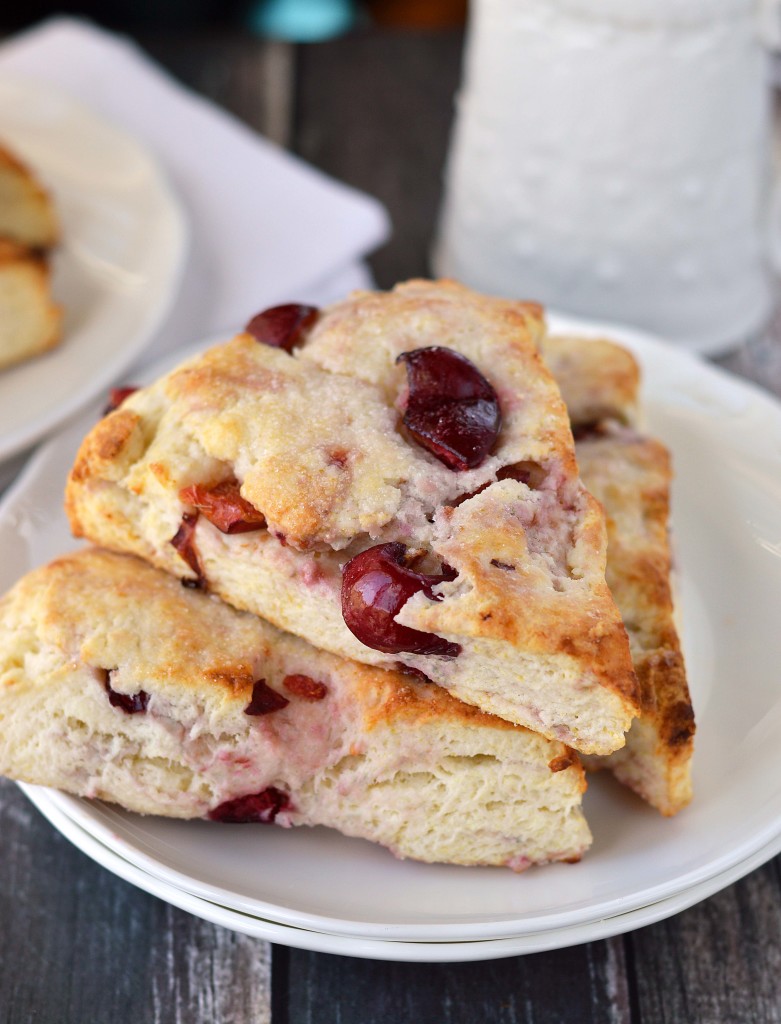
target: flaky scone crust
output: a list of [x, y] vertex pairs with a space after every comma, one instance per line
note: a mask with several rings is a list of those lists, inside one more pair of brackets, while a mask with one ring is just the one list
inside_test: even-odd
[[[116, 802], [136, 812], [198, 818], [231, 800], [272, 787], [284, 794], [278, 824], [324, 824], [389, 845], [398, 855], [460, 863], [506, 863], [518, 870], [529, 863], [578, 858], [590, 840], [579, 802], [586, 783], [577, 756], [568, 748], [458, 702], [441, 689], [402, 675], [344, 661], [281, 632], [254, 616], [237, 611], [130, 556], [89, 549], [62, 558], [25, 576], [0, 604], [0, 774]], [[290, 702], [284, 707], [255, 717], [247, 712], [258, 679]], [[320, 699], [307, 699], [288, 686], [288, 677], [303, 674], [323, 687]], [[108, 685], [117, 694], [146, 696], [142, 711], [130, 714], [109, 701]], [[470, 820], [468, 802], [488, 783], [501, 806], [496, 813], [475, 802]], [[505, 784], [503, 772], [515, 776], [528, 795]]]
[[[32, 249], [45, 250], [53, 247], [59, 240], [60, 229], [57, 216], [50, 196], [27, 165], [20, 160], [10, 149], [0, 144], [0, 183], [4, 177], [12, 182], [16, 200], [25, 206], [24, 218], [29, 224], [21, 237], [6, 235], [7, 241], [16, 243]], [[0, 235], [3, 235], [2, 224], [2, 217], [0, 217]]]
[[0, 237], [0, 370], [48, 351], [55, 347], [61, 340], [62, 311], [52, 300], [50, 288], [50, 270], [45, 258], [40, 252], [30, 250]]
[[669, 453], [660, 442], [640, 436], [625, 428], [582, 439], [576, 448], [584, 481], [606, 510], [608, 537], [607, 579], [628, 629], [634, 662], [641, 688], [642, 709], [624, 749], [600, 761], [666, 815], [675, 814], [691, 800], [691, 763], [695, 730], [694, 714], [676, 625], [670, 580], [669, 505], [671, 470]]
[[613, 420], [625, 424], [637, 424], [640, 374], [637, 362], [627, 349], [606, 338], [588, 338], [565, 335], [546, 335], [542, 343], [542, 354], [560, 389], [574, 429], [607, 420]]
[[[604, 580], [605, 538], [602, 511], [580, 484], [565, 407], [537, 349], [543, 326], [539, 306], [483, 297], [452, 282], [412, 281], [387, 293], [359, 293], [322, 313], [301, 348], [291, 356], [242, 334], [135, 394], [93, 429], [79, 452], [67, 487], [66, 504], [74, 533], [113, 548], [134, 552], [178, 576], [195, 575], [169, 544], [187, 507], [179, 498], [181, 488], [236, 477], [243, 497], [265, 516], [269, 530], [227, 539], [201, 518], [194, 533], [209, 588], [235, 606], [250, 610], [340, 655], [389, 667], [399, 660], [422, 671], [463, 700], [590, 752], [617, 750], [637, 708], [637, 687], [624, 628]], [[449, 346], [469, 358], [494, 385], [502, 410], [502, 429], [493, 453], [476, 470], [454, 473], [403, 434], [397, 406], [405, 399], [405, 370], [396, 360], [402, 352], [433, 345]], [[417, 655], [385, 656], [359, 643], [345, 627], [337, 604], [341, 565], [360, 550], [388, 540], [429, 551], [460, 573], [455, 581], [441, 585], [436, 603], [418, 595], [406, 604], [397, 621], [460, 643], [464, 651], [455, 661]], [[533, 465], [541, 478], [533, 487], [513, 479], [496, 480], [499, 469], [521, 463]]]

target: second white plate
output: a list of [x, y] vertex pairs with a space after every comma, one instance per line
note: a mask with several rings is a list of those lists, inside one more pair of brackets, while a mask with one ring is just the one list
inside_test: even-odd
[[160, 170], [139, 143], [96, 116], [63, 93], [30, 80], [0, 78], [0, 139], [33, 168], [53, 197], [62, 226], [62, 241], [53, 258], [53, 293], [64, 310], [63, 340], [55, 351], [0, 372], [0, 462], [29, 447], [101, 393], [137, 357], [155, 333], [175, 297], [183, 266], [187, 233], [182, 208]]
[[133, 865], [85, 831], [51, 800], [52, 792], [38, 787], [23, 786], [26, 795], [58, 831], [99, 864], [119, 877], [181, 909], [220, 926], [260, 939], [307, 950], [374, 959], [410, 962], [458, 962], [481, 961], [557, 949], [618, 935], [662, 920], [686, 909], [733, 883], [779, 853], [781, 849], [781, 835], [729, 870], [672, 897], [624, 914], [590, 923], [525, 935], [482, 941], [450, 942], [419, 942], [389, 941], [331, 934], [282, 925], [223, 907], [181, 890]]

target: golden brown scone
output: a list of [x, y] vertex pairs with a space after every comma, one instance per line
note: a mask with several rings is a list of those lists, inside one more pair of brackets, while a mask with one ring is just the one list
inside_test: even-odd
[[49, 272], [47, 264], [41, 256], [14, 244], [0, 239], [0, 369], [48, 351], [61, 340], [61, 313], [59, 307], [52, 302], [49, 289]]
[[606, 509], [608, 534], [607, 580], [626, 624], [641, 690], [642, 710], [628, 733], [626, 746], [608, 757], [593, 759], [594, 766], [605, 766], [663, 814], [672, 816], [692, 800], [691, 771], [695, 725], [683, 658], [674, 618], [670, 581], [671, 561], [668, 535], [670, 468], [669, 456], [663, 444], [619, 428], [608, 434], [585, 437], [577, 444], [577, 455], [584, 483]]
[[[625, 630], [604, 580], [605, 538], [603, 512], [579, 481], [565, 406], [536, 349], [543, 327], [539, 306], [483, 297], [452, 282], [412, 281], [387, 293], [359, 293], [321, 313], [292, 355], [242, 334], [131, 396], [86, 437], [69, 478], [66, 503], [74, 533], [116, 550], [133, 552], [179, 577], [201, 582], [222, 598], [343, 657], [391, 668], [400, 662], [421, 672], [465, 702], [588, 752], [607, 753], [621, 746], [637, 706], [638, 693]], [[408, 397], [407, 374], [398, 356], [433, 346], [460, 353], [487, 379], [501, 409], [501, 431], [487, 456], [473, 468], [454, 471], [414, 440], [399, 422]], [[409, 577], [416, 571], [436, 578], [384, 614], [392, 632], [402, 626], [416, 633], [416, 643], [359, 638], [345, 625], [341, 606], [367, 593], [349, 574], [342, 594], [342, 569], [368, 548], [374, 557], [391, 551]], [[189, 488], [197, 485], [212, 494], [218, 485], [240, 499], [265, 528], [239, 534], [222, 533]], [[435, 649], [421, 653], [420, 633]]]
[[582, 435], [576, 449], [583, 481], [606, 510], [608, 530], [607, 579], [628, 630], [635, 667], [641, 687], [642, 710], [628, 733], [626, 746], [608, 757], [588, 757], [587, 768], [608, 767], [622, 781], [665, 815], [673, 815], [689, 803], [692, 795], [691, 768], [695, 727], [694, 715], [676, 626], [670, 580], [669, 498], [671, 470], [669, 454], [661, 443], [622, 428], [621, 424], [638, 425], [640, 370], [631, 353], [612, 341], [573, 337], [546, 338], [542, 349], [566, 399], [574, 430]]
[[275, 821], [282, 826], [323, 824], [388, 846], [397, 856], [452, 863], [505, 865], [519, 871], [533, 863], [577, 860], [591, 842], [581, 808], [584, 775], [576, 754], [566, 747], [459, 703], [441, 689], [400, 674], [351, 663], [315, 649], [248, 614], [237, 611], [130, 556], [88, 549], [30, 573], [0, 602], [0, 774], [117, 803], [135, 812], [222, 821]]
[[43, 251], [52, 247], [58, 242], [59, 230], [57, 218], [51, 199], [29, 168], [7, 149], [0, 144], [0, 237], [14, 242], [29, 249]]
[[640, 376], [637, 362], [629, 351], [610, 340], [599, 338], [588, 339], [575, 336], [548, 335], [542, 341], [542, 355], [558, 383], [574, 429], [608, 419], [627, 424], [637, 423], [638, 393]]

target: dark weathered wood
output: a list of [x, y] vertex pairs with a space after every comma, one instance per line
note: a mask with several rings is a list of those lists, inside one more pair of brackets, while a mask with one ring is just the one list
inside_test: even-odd
[[232, 32], [197, 32], [193, 33], [171, 32], [141, 35], [140, 41], [149, 53], [186, 85], [229, 110], [251, 127], [283, 146], [290, 144], [294, 82], [294, 50], [289, 44], [262, 40], [246, 33]]
[[295, 149], [308, 160], [337, 177], [375, 195], [386, 205], [394, 225], [393, 239], [370, 260], [379, 285], [387, 288], [403, 278], [429, 274], [429, 251], [438, 212], [442, 170], [453, 109], [453, 97], [459, 78], [462, 37], [459, 32], [427, 33], [374, 33], [356, 35], [323, 45], [300, 48], [297, 82]]
[[629, 1024], [629, 1003], [625, 981], [622, 940], [618, 939], [558, 951], [489, 962], [452, 965], [393, 964], [290, 951], [289, 1024], [397, 1024], [477, 1024]]
[[5, 1024], [92, 1024], [134, 1022], [161, 1024], [266, 1024], [270, 1019], [270, 957], [268, 944], [212, 926], [143, 893], [96, 866], [53, 830], [12, 783], [0, 780], [0, 923], [0, 1023]]
[[781, 890], [779, 886], [779, 863], [778, 858], [740, 882], [682, 914], [628, 936], [634, 955], [637, 1002], [642, 1021], [662, 1024], [686, 1022], [753, 1024], [774, 1024], [781, 1021]]

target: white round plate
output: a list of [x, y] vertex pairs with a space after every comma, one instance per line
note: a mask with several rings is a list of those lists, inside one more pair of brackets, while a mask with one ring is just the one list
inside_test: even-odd
[[150, 341], [174, 299], [183, 267], [187, 234], [182, 208], [157, 165], [136, 141], [102, 120], [63, 93], [31, 80], [0, 78], [0, 138], [34, 170], [53, 197], [62, 228], [62, 240], [53, 257], [53, 292], [64, 311], [63, 340], [52, 352], [0, 372], [0, 461], [30, 446], [106, 390]]
[[412, 942], [371, 939], [309, 931], [256, 918], [204, 900], [172, 885], [130, 863], [82, 829], [61, 809], [50, 800], [50, 792], [39, 787], [21, 786], [25, 794], [59, 832], [100, 865], [141, 889], [214, 924], [261, 939], [307, 950], [374, 959], [410, 962], [460, 962], [488, 960], [558, 949], [606, 938], [655, 923], [682, 911], [728, 886], [781, 852], [781, 835], [730, 870], [679, 894], [645, 907], [601, 921], [527, 935], [493, 940], [457, 942]]
[[[781, 703], [777, 681], [781, 638], [776, 619], [781, 597], [781, 407], [761, 391], [677, 350], [624, 330], [554, 318], [554, 328], [611, 334], [636, 351], [645, 372], [645, 399], [650, 429], [670, 445], [675, 456], [674, 527], [685, 618], [684, 641], [699, 728], [694, 774], [696, 801], [675, 819], [665, 820], [603, 773], [592, 779], [584, 804], [595, 838], [593, 848], [579, 865], [554, 865], [518, 876], [506, 870], [434, 866], [395, 861], [385, 850], [321, 829], [267, 829], [139, 817], [108, 806], [55, 794], [51, 799], [82, 827], [133, 864], [178, 888], [226, 907], [289, 926], [358, 937], [410, 941], [467, 941], [535, 934], [610, 918], [679, 894], [741, 864], [781, 834]], [[31, 568], [73, 546], [61, 509], [62, 485], [79, 442], [98, 412], [67, 428], [41, 450], [0, 507], [0, 592]]]

